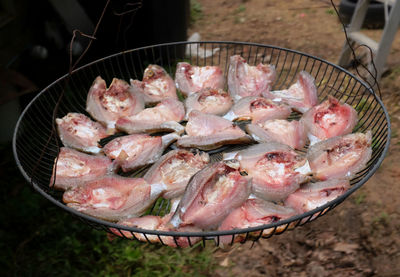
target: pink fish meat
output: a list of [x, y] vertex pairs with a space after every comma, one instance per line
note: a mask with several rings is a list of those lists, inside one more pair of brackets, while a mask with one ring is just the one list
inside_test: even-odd
[[164, 69], [160, 66], [151, 64], [145, 69], [142, 81], [136, 80], [130, 80], [133, 91], [137, 92], [142, 95], [146, 103], [156, 103], [168, 98], [178, 99], [177, 97], [175, 84], [173, 80]]
[[198, 66], [193, 66], [188, 63], [184, 62], [177, 63], [175, 78], [176, 86], [186, 97], [201, 90], [206, 88], [217, 89], [223, 89], [224, 85], [224, 78], [221, 69], [217, 66], [206, 66], [202, 67]]
[[331, 138], [317, 143], [313, 145], [308, 149], [307, 156], [312, 171], [315, 177], [321, 180], [336, 178], [352, 178], [358, 171], [362, 170], [370, 159], [372, 154], [371, 144], [372, 138], [370, 130], [367, 134], [359, 133], [350, 134]]
[[229, 91], [234, 99], [236, 101], [243, 97], [252, 96], [261, 96], [262, 93], [269, 92], [276, 77], [275, 66], [271, 65], [265, 65], [261, 63], [256, 66], [251, 66], [246, 63], [245, 59], [238, 55], [230, 56], [230, 62], [228, 74], [228, 83]]

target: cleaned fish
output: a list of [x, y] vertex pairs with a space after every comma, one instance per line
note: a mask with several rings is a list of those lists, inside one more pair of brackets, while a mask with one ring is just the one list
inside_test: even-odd
[[296, 83], [292, 85], [289, 89], [280, 91], [274, 91], [264, 92], [263, 96], [277, 102], [281, 102], [285, 103], [290, 106], [295, 110], [299, 112], [304, 113], [309, 109], [318, 104], [318, 100], [317, 89], [315, 85], [315, 80], [310, 74], [305, 71], [301, 71], [298, 75], [298, 79]]
[[110, 134], [114, 133], [117, 120], [121, 117], [131, 116], [138, 113], [144, 109], [144, 102], [141, 96], [133, 91], [127, 82], [116, 78], [113, 79], [109, 88], [107, 88], [104, 80], [99, 75], [93, 83], [88, 93], [86, 107], [87, 112], [95, 119], [107, 127]]
[[172, 78], [168, 74], [161, 66], [151, 64], [145, 69], [142, 81], [136, 80], [130, 80], [133, 91], [137, 92], [143, 96], [145, 103], [156, 103], [168, 98], [178, 99], [177, 97], [175, 84]]
[[291, 113], [290, 107], [284, 104], [276, 103], [268, 99], [262, 97], [248, 96], [250, 97], [245, 97], [236, 102], [232, 108], [228, 113], [224, 115], [224, 118], [232, 121], [239, 120], [250, 120], [254, 123], [261, 122], [270, 119], [286, 119]]
[[289, 197], [285, 200], [285, 204], [292, 207], [299, 213], [304, 213], [319, 207], [335, 199], [345, 193], [350, 187], [349, 181], [344, 179], [333, 179], [314, 183], [308, 183], [303, 185], [296, 191], [288, 196]]
[[196, 147], [202, 150], [208, 150], [215, 149], [226, 144], [237, 144], [248, 143], [252, 141], [248, 135], [232, 122], [228, 120], [215, 115], [205, 114], [198, 111], [192, 111], [189, 115], [189, 120], [186, 125], [185, 129], [187, 134], [178, 139], [177, 144], [180, 147]]
[[[55, 188], [64, 190], [78, 186], [90, 181], [100, 178], [115, 171], [115, 165], [108, 157], [102, 156], [94, 156], [82, 153], [78, 151], [61, 146], [57, 161], [53, 168], [53, 174], [50, 182], [50, 186], [54, 185]], [[53, 181], [55, 176], [55, 182]]]
[[198, 92], [199, 93], [192, 94], [185, 100], [186, 114], [186, 120], [191, 111], [196, 110], [206, 114], [223, 115], [228, 112], [231, 107], [232, 107], [233, 101], [229, 93], [221, 89], [205, 88]]
[[219, 162], [208, 166], [194, 175], [188, 185], [176, 211], [173, 216], [170, 222], [174, 227], [179, 227], [191, 225], [203, 229], [210, 229], [214, 228], [234, 209], [242, 205], [249, 195], [251, 190], [251, 179], [241, 175], [238, 169], [234, 165], [224, 162]]
[[372, 138], [371, 132], [369, 130], [366, 134], [360, 133], [356, 133], [335, 137], [316, 143], [309, 148], [307, 154], [307, 158], [314, 176], [318, 179], [323, 180], [335, 178], [352, 178], [358, 171], [362, 170], [370, 159], [372, 154], [371, 144]]
[[188, 63], [184, 62], [177, 63], [175, 78], [176, 86], [186, 97], [201, 90], [206, 88], [219, 89], [223, 89], [224, 85], [224, 78], [221, 69], [217, 66], [206, 66], [202, 67], [198, 66], [193, 66]]
[[58, 133], [61, 140], [64, 146], [70, 147], [76, 149], [89, 153], [97, 154], [97, 153], [101, 152], [100, 146], [97, 142], [108, 136], [107, 131], [100, 123], [92, 121], [89, 117], [79, 113], [69, 113], [62, 118], [57, 118], [56, 121]]
[[250, 124], [246, 125], [246, 131], [252, 136], [254, 140], [261, 143], [264, 142], [269, 142], [273, 141], [288, 145], [292, 148], [297, 149], [301, 149], [305, 146], [306, 142], [306, 134], [303, 123], [302, 121], [295, 121], [297, 120], [290, 121], [282, 119], [275, 119], [273, 120], [268, 120], [264, 122], [260, 122], [257, 124]]
[[252, 96], [261, 96], [262, 93], [269, 92], [276, 77], [276, 73], [275, 66], [271, 65], [266, 65], [261, 63], [256, 66], [251, 66], [247, 64], [245, 59], [238, 55], [230, 56], [230, 61], [228, 75], [228, 83], [229, 91], [234, 99], [236, 101], [243, 97]]
[[145, 134], [136, 134], [119, 137], [106, 144], [103, 151], [109, 158], [114, 159], [117, 164], [121, 166], [122, 170], [125, 172], [135, 169], [142, 166], [156, 162], [161, 156], [163, 152], [171, 143], [180, 137], [175, 133], [162, 136], [152, 136]]
[[185, 117], [185, 110], [182, 102], [172, 98], [170, 98], [162, 101], [162, 102], [151, 108], [147, 108], [135, 115], [128, 117], [123, 117], [118, 120], [116, 125], [118, 129], [127, 132], [128, 134], [141, 133], [150, 133], [166, 131], [169, 132], [176, 132], [180, 134], [184, 132], [184, 127], [178, 123]]
[[177, 149], [169, 152], [160, 158], [158, 160], [147, 172], [143, 178], [150, 184], [158, 184], [164, 187], [164, 191], [162, 195], [163, 198], [170, 199], [175, 198], [183, 194], [186, 187], [191, 177], [209, 163], [210, 159], [208, 153], [197, 153], [195, 154], [189, 151], [181, 149]]
[[[157, 230], [162, 223], [162, 218], [159, 216], [147, 215], [142, 217], [134, 217], [122, 220], [117, 222], [117, 224], [129, 227], [134, 227], [146, 230]], [[145, 236], [141, 233], [132, 232], [121, 230], [121, 232], [114, 228], [110, 228], [110, 231], [116, 235], [122, 237], [131, 238], [135, 237], [137, 239], [141, 241], [145, 241], [149, 240], [149, 241], [154, 243], [160, 241], [156, 235], [147, 235]]]

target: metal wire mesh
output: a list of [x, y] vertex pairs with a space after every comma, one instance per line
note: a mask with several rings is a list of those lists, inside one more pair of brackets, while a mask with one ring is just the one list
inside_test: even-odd
[[[300, 52], [277, 47], [250, 43], [232, 42], [203, 42], [199, 43], [179, 42], [146, 47], [123, 52], [91, 63], [74, 71], [67, 82], [67, 76], [62, 77], [43, 90], [26, 108], [20, 118], [15, 131], [13, 143], [14, 154], [21, 172], [37, 191], [50, 201], [75, 215], [94, 228], [110, 232], [110, 228], [114, 228], [122, 237], [143, 240], [143, 238], [150, 243], [158, 242], [162, 244], [172, 239], [177, 247], [191, 246], [200, 239], [205, 246], [206, 240], [213, 240], [218, 246], [222, 237], [231, 237], [231, 243], [237, 241], [244, 242], [250, 239], [255, 241], [261, 238], [267, 238], [312, 221], [330, 211], [368, 180], [380, 165], [388, 149], [390, 137], [390, 125], [388, 113], [381, 101], [371, 88], [347, 71], [326, 61]], [[56, 104], [64, 89], [64, 94], [55, 117], [62, 117], [69, 112], [77, 112], [86, 114], [85, 107], [88, 90], [95, 78], [100, 75], [109, 83], [115, 77], [127, 80], [131, 78], [141, 80], [145, 68], [150, 64], [158, 64], [165, 68], [173, 78], [177, 62], [186, 61], [194, 65], [220, 65], [226, 78], [229, 64], [229, 57], [238, 54], [246, 59], [249, 64], [268, 63], [276, 65], [277, 77], [273, 89], [278, 90], [286, 88], [296, 81], [296, 74], [303, 70], [309, 72], [315, 79], [318, 90], [319, 101], [322, 101], [331, 95], [353, 106], [358, 111], [359, 121], [355, 131], [360, 132], [371, 131], [373, 136], [372, 143], [372, 157], [365, 167], [351, 181], [352, 188], [340, 197], [314, 210], [288, 219], [265, 225], [244, 229], [224, 231], [190, 232], [182, 232], [147, 230], [119, 225], [83, 214], [64, 205], [61, 200], [63, 194], [49, 187], [54, 160], [58, 154], [57, 134], [52, 133], [53, 124], [52, 117]], [[168, 201], [156, 203], [150, 214], [159, 215], [171, 207]], [[206, 57], [206, 51], [215, 51], [210, 57]], [[292, 113], [291, 118], [298, 118], [300, 114]], [[185, 56], [186, 47], [189, 51]]]

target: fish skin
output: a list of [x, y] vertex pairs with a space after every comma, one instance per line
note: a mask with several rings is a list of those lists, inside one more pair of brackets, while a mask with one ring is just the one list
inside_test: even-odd
[[265, 92], [269, 92], [276, 77], [276, 73], [275, 66], [271, 65], [266, 65], [261, 63], [256, 66], [251, 66], [247, 64], [245, 59], [238, 55], [230, 56], [230, 61], [228, 73], [228, 83], [229, 91], [235, 101], [248, 96], [261, 96], [261, 94]]
[[208, 166], [195, 174], [189, 183], [175, 213], [169, 223], [175, 227], [192, 226], [203, 229], [210, 229], [214, 228], [234, 209], [240, 206], [249, 196], [251, 188], [251, 179], [240, 175], [238, 170], [231, 167], [225, 162], [220, 162]]
[[108, 136], [107, 131], [100, 123], [92, 121], [89, 117], [79, 113], [69, 113], [62, 118], [57, 118], [56, 121], [58, 133], [63, 145], [72, 148], [83, 151], [88, 153], [97, 154], [101, 152], [101, 149], [98, 141]]
[[308, 110], [303, 116], [301, 120], [305, 125], [308, 133], [322, 140], [323, 140], [337, 136], [344, 135], [351, 133], [353, 129], [356, 125], [358, 120], [358, 115], [356, 109], [345, 103], [340, 103], [340, 101], [330, 95], [327, 100], [316, 106]]
[[136, 80], [129, 80], [133, 90], [143, 96], [143, 98], [146, 104], [153, 104], [161, 101], [168, 98], [178, 99], [176, 92], [176, 89], [174, 81], [162, 67], [158, 65], [151, 64], [145, 69], [142, 81]]
[[109, 88], [107, 88], [104, 80], [99, 75], [94, 81], [89, 91], [86, 104], [86, 111], [95, 119], [107, 127], [109, 135], [115, 133], [115, 125], [118, 119], [121, 117], [131, 116], [138, 113], [144, 109], [144, 101], [141, 96], [132, 90], [128, 83], [120, 79], [114, 78]]
[[183, 194], [186, 187], [191, 177], [209, 163], [210, 159], [209, 155], [206, 152], [194, 154], [189, 151], [181, 149], [176, 150], [173, 150], [162, 156], [146, 173], [143, 178], [152, 185], [155, 184], [162, 185], [165, 189], [162, 194], [162, 197], [166, 199], [172, 199], [178, 197]]
[[207, 88], [216, 89], [223, 89], [224, 85], [224, 79], [222, 71], [218, 66], [207, 66], [201, 67], [197, 66], [193, 66], [188, 63], [184, 62], [177, 63], [176, 70], [175, 79], [176, 87], [186, 96], [196, 93], [203, 89]]
[[184, 131], [184, 127], [178, 123], [183, 119], [185, 115], [185, 111], [183, 103], [173, 98], [169, 98], [162, 101], [154, 107], [145, 109], [137, 114], [130, 117], [123, 117], [118, 120], [116, 125], [119, 130], [127, 132], [128, 134], [143, 133], [151, 133], [165, 131], [181, 133]]
[[370, 159], [372, 155], [371, 142], [372, 144], [372, 136], [370, 130], [366, 134], [360, 133], [355, 133], [331, 138], [317, 143], [313, 145], [308, 149], [307, 156], [312, 171], [315, 178], [322, 180], [344, 178], [351, 179], [358, 171], [362, 170]]
[[[134, 227], [146, 230], [157, 230], [162, 223], [162, 218], [159, 216], [149, 215], [139, 217], [134, 217], [122, 220], [117, 222], [117, 224], [129, 227]], [[114, 234], [120, 237], [123, 237], [131, 239], [133, 237], [141, 241], [146, 241], [148, 240], [153, 243], [159, 242], [158, 236], [154, 235], [147, 235], [145, 236], [141, 233], [132, 232], [121, 230], [121, 232], [114, 228], [110, 228], [110, 231]]]
[[114, 172], [116, 168], [115, 164], [108, 157], [102, 156], [93, 156], [65, 147], [61, 147], [58, 155], [57, 164], [54, 164], [52, 176], [50, 182], [51, 187], [55, 178], [54, 188], [64, 190], [78, 186], [90, 181], [94, 180]]

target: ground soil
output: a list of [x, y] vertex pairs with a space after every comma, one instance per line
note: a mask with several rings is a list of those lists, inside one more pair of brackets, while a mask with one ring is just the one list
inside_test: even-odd
[[[398, 184], [400, 179], [400, 52], [400, 34], [397, 34], [387, 64], [387, 70], [380, 83], [384, 102], [389, 111], [392, 125], [392, 140], [388, 155], [377, 172], [364, 186], [331, 212], [311, 223], [267, 240], [261, 240], [251, 248], [251, 243], [236, 246], [228, 250], [217, 250], [214, 255], [222, 267], [216, 272], [217, 276], [382, 276], [400, 276], [400, 188]], [[270, 0], [225, 0], [221, 1], [209, 0], [198, 0], [203, 9], [202, 16], [189, 28], [189, 35], [195, 32], [199, 32], [203, 40], [225, 40], [254, 42], [275, 45], [305, 52], [336, 63], [338, 59], [344, 40], [343, 30], [329, 1], [301, 0], [290, 1]], [[382, 30], [366, 30], [366, 34], [379, 39]]]

